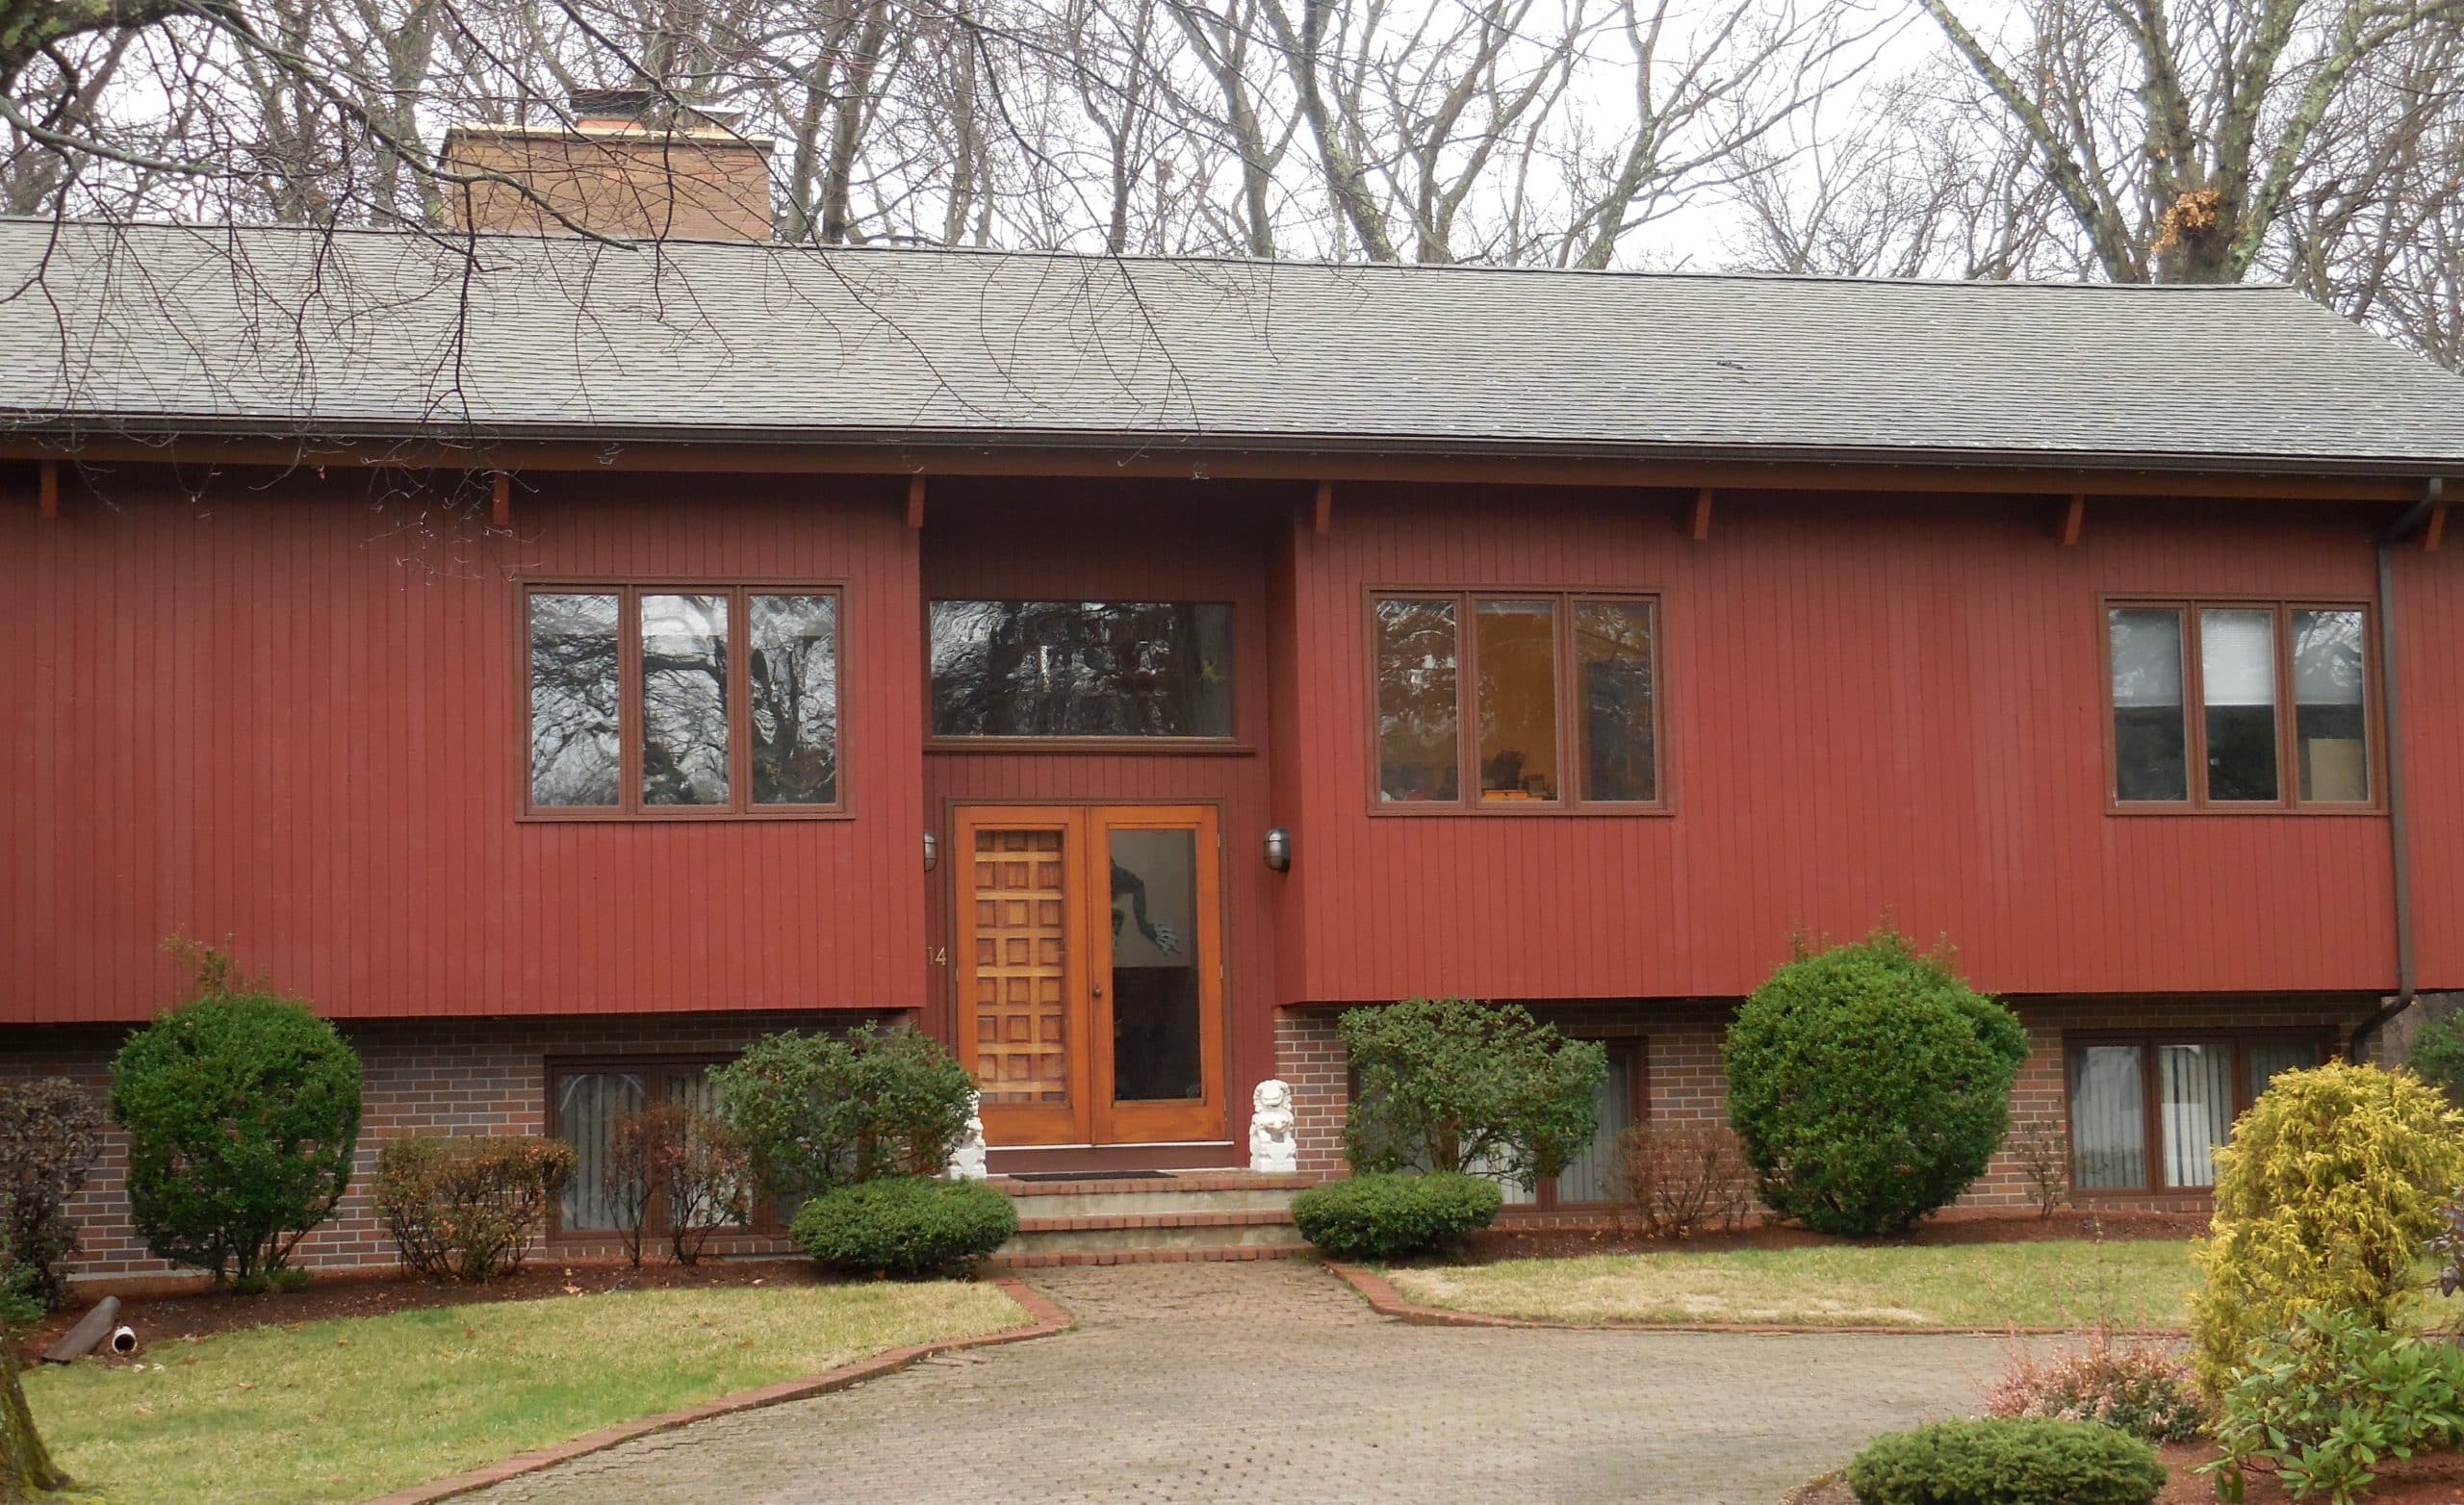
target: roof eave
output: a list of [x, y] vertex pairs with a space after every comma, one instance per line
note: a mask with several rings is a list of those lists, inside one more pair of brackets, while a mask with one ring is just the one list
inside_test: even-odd
[[483, 467], [499, 450], [587, 446], [613, 464], [615, 451], [643, 450], [680, 459], [695, 451], [768, 451], [788, 471], [798, 451], [874, 452], [882, 472], [933, 472], [935, 459], [965, 455], [973, 464], [1004, 454], [1084, 459], [1091, 473], [1119, 468], [1126, 459], [1194, 475], [1242, 473], [1239, 461], [1367, 463], [1522, 462], [1649, 470], [1710, 466], [1783, 472], [1810, 467], [1907, 472], [2018, 472], [2117, 480], [2129, 475], [2311, 477], [2417, 483], [2431, 477], [2464, 478], [2464, 455], [2342, 455], [1813, 445], [1781, 446], [1487, 438], [1448, 435], [1029, 429], [988, 426], [918, 429], [761, 429], [717, 425], [597, 426], [569, 423], [410, 425], [382, 421], [328, 421], [289, 427], [260, 419], [136, 414], [20, 414], [0, 417], [0, 454], [71, 456], [113, 442], [167, 449], [185, 442], [213, 447], [237, 443], [291, 446], [301, 460], [347, 452], [360, 463], [386, 463], [392, 451], [418, 451], [424, 464], [449, 464], [457, 453]]

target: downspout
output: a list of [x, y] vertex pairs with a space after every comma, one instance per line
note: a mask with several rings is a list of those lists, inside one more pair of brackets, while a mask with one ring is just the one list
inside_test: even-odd
[[2378, 536], [2375, 546], [2378, 638], [2384, 731], [2387, 745], [2386, 769], [2397, 977], [2396, 995], [2355, 1027], [2346, 1055], [2357, 1059], [2365, 1047], [2388, 1022], [2411, 1006], [2415, 999], [2413, 910], [2406, 817], [2406, 791], [2399, 681], [2393, 551], [2443, 500], [2443, 477], [2426, 480], [2423, 497]]

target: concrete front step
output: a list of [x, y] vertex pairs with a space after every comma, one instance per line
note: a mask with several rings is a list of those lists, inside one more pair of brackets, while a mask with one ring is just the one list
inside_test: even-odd
[[1156, 1256], [1170, 1252], [1192, 1259], [1256, 1257], [1256, 1251], [1289, 1252], [1305, 1246], [1293, 1228], [1289, 1203], [1309, 1178], [1256, 1176], [1245, 1171], [1206, 1171], [1156, 1178], [1023, 1182], [998, 1176], [989, 1183], [1013, 1197], [1021, 1218], [1018, 1233], [993, 1256], [994, 1261], [1032, 1268], [1025, 1262], [1112, 1254]]
[[997, 1180], [992, 1184], [1013, 1195], [1022, 1220], [1104, 1217], [1133, 1218], [1178, 1214], [1286, 1212], [1298, 1187], [1245, 1187], [1178, 1191], [1164, 1195], [1116, 1190], [1041, 1190], [1023, 1195], [1019, 1187], [1004, 1186]]

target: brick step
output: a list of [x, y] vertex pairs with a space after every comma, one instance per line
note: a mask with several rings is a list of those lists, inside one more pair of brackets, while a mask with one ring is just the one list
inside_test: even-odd
[[1269, 1226], [1291, 1227], [1293, 1220], [1288, 1206], [1219, 1211], [1174, 1209], [1167, 1212], [1054, 1216], [1021, 1215], [1018, 1231], [1021, 1235], [1142, 1229], [1211, 1229]]
[[1247, 1262], [1307, 1256], [1314, 1251], [1304, 1243], [1183, 1248], [1178, 1247], [1142, 1248], [1102, 1251], [1063, 1251], [994, 1255], [986, 1263], [987, 1270], [996, 1272], [1072, 1266], [1159, 1263]]
[[1318, 1183], [1322, 1178], [1305, 1174], [1269, 1175], [1233, 1167], [1229, 1169], [1176, 1171], [1158, 1176], [1129, 1177], [1092, 1175], [1063, 1180], [1027, 1180], [995, 1173], [987, 1184], [1015, 1198], [1024, 1199], [1092, 1194], [1144, 1195], [1181, 1195], [1195, 1192], [1256, 1190], [1297, 1190]]

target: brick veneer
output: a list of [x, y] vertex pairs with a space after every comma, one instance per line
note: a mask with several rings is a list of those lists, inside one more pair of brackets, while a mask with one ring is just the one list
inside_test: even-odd
[[[342, 1025], [364, 1064], [363, 1121], [353, 1183], [336, 1215], [303, 1242], [297, 1262], [316, 1268], [393, 1263], [397, 1251], [374, 1214], [368, 1193], [379, 1144], [405, 1134], [518, 1135], [546, 1132], [547, 1061], [552, 1058], [683, 1055], [732, 1052], [761, 1034], [791, 1028], [843, 1027], [861, 1022], [861, 1015], [763, 1012], [661, 1016], [346, 1022]], [[114, 1129], [97, 1167], [72, 1209], [81, 1228], [82, 1250], [72, 1271], [81, 1279], [167, 1273], [173, 1268], [149, 1257], [130, 1225], [124, 1193], [125, 1141]], [[109, 1060], [127, 1032], [121, 1028], [17, 1027], [0, 1031], [0, 1078], [65, 1075], [102, 1092], [107, 1084]], [[748, 1236], [713, 1243], [720, 1253], [784, 1248], [778, 1239]], [[559, 1241], [553, 1251], [576, 1257], [611, 1255], [616, 1244]]]
[[[2315, 997], [2191, 997], [2078, 1000], [2009, 999], [2028, 1029], [2031, 1052], [2014, 1091], [2013, 1120], [2066, 1119], [2066, 1033], [2150, 1029], [2199, 1032], [2274, 1029], [2331, 1032], [2339, 1042], [2377, 1004], [2375, 999], [2323, 1000]], [[1661, 1119], [1723, 1119], [1728, 1096], [1720, 1048], [1734, 1004], [1715, 1001], [1531, 1006], [1536, 1014], [1570, 1034], [1588, 1037], [1639, 1037], [1644, 1041], [1651, 1116]], [[1335, 1027], [1338, 1008], [1282, 1009], [1276, 1027], [1278, 1071], [1294, 1088], [1301, 1170], [1322, 1176], [1340, 1175], [1348, 1074]], [[2032, 1207], [2034, 1193], [2016, 1156], [2006, 1148], [1957, 1204], [1978, 1210]], [[2209, 1199], [2196, 1193], [2144, 1198], [2096, 1198], [2096, 1205], [2118, 1211], [2201, 1209]]]

